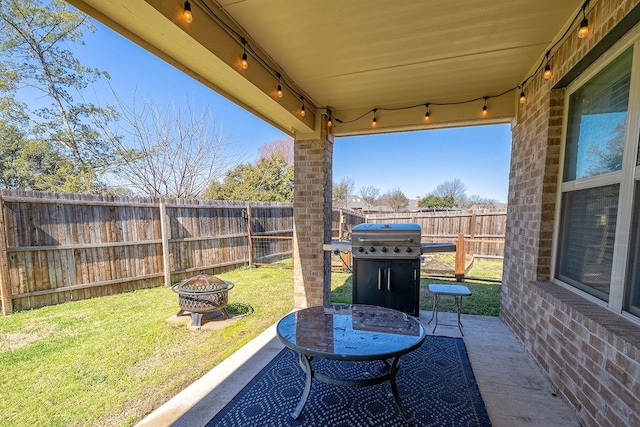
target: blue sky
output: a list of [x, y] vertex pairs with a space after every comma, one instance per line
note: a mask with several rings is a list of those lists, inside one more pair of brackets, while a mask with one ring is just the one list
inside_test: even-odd
[[[426, 195], [442, 182], [458, 178], [466, 185], [468, 195], [477, 195], [506, 203], [507, 197], [511, 135], [508, 124], [352, 137], [336, 138], [334, 146], [333, 178], [335, 183], [346, 177], [354, 180], [356, 190], [364, 185], [378, 187], [381, 193], [398, 188], [409, 198]], [[71, 47], [84, 65], [98, 68], [109, 73], [111, 85], [124, 102], [143, 97], [157, 102], [164, 107], [170, 98], [176, 105], [189, 99], [199, 108], [208, 107], [214, 114], [217, 125], [222, 126], [222, 133], [228, 137], [247, 161], [255, 160], [259, 146], [287, 135], [232, 103], [104, 26], [96, 22], [97, 32], [85, 34], [85, 47]], [[113, 103], [111, 94], [104, 84], [95, 86], [95, 92], [102, 104]]]

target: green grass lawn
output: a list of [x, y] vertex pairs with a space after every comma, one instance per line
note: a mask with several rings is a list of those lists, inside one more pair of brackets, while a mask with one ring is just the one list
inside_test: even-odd
[[[133, 425], [278, 320], [293, 308], [293, 269], [263, 268], [247, 268], [217, 275], [235, 283], [235, 288], [229, 292], [229, 309], [240, 311], [248, 307], [254, 310], [222, 330], [193, 330], [185, 324], [166, 321], [178, 311], [177, 296], [168, 287], [159, 287], [21, 312], [0, 318], [0, 425], [41, 426]], [[497, 315], [499, 311], [499, 284], [466, 283], [474, 293], [473, 298], [465, 298], [464, 312], [476, 314]], [[332, 283], [332, 301], [347, 303], [351, 301], [351, 275], [334, 272]], [[431, 279], [422, 279], [421, 308], [431, 308], [431, 301], [425, 284], [446, 281]], [[444, 305], [443, 310], [453, 309]]]
[[229, 292], [229, 305], [252, 306], [254, 312], [220, 331], [192, 330], [183, 324], [165, 321], [178, 312], [177, 295], [165, 286], [27, 311], [0, 318], [0, 425], [48, 426], [132, 425], [146, 415], [274, 323], [293, 308], [292, 269], [261, 268], [237, 270], [217, 276], [235, 283], [234, 289]]

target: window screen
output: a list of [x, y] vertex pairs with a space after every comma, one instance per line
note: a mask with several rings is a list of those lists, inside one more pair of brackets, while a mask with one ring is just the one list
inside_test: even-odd
[[558, 275], [560, 279], [602, 299], [608, 300], [610, 285], [619, 192], [619, 185], [612, 185], [564, 193], [562, 205], [561, 236], [559, 256]]
[[627, 278], [627, 288], [626, 309], [637, 316], [640, 316], [640, 261], [638, 258], [640, 255], [640, 202], [639, 198], [640, 194], [640, 181], [636, 181], [635, 190], [635, 203], [633, 215], [631, 249], [629, 258]]

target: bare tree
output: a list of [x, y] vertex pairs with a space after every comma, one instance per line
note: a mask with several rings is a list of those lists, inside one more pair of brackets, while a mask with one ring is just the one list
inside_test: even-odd
[[468, 204], [470, 205], [474, 205], [480, 208], [485, 209], [493, 207], [499, 203], [496, 199], [486, 198], [476, 195], [471, 195], [468, 199]]
[[354, 192], [355, 184], [354, 180], [348, 177], [340, 179], [342, 180], [338, 183], [333, 185], [332, 197], [333, 203], [335, 207], [347, 207], [348, 200], [348, 196]]
[[359, 194], [362, 198], [364, 202], [367, 207], [367, 210], [371, 210], [371, 208], [375, 205], [379, 195], [380, 191], [378, 188], [371, 186], [364, 186], [359, 188]]
[[435, 189], [433, 193], [436, 197], [437, 196], [444, 198], [449, 197], [453, 198], [454, 202], [457, 206], [464, 206], [467, 201], [466, 191], [466, 187], [459, 178], [455, 178], [444, 182], [438, 185]]
[[135, 99], [131, 107], [127, 106], [120, 102], [122, 118], [117, 131], [111, 131], [111, 141], [117, 147], [119, 156], [122, 160], [116, 167], [115, 172], [124, 185], [131, 187], [137, 192], [153, 196], [184, 198], [194, 198], [199, 196], [211, 182], [223, 177], [228, 168], [240, 161], [240, 154], [232, 151], [227, 137], [223, 136], [221, 127], [217, 125], [210, 110], [206, 108], [200, 113], [196, 113], [189, 101], [176, 108], [170, 99], [166, 106], [161, 108], [144, 99], [141, 105]]
[[272, 141], [272, 142], [264, 144], [259, 148], [259, 157], [261, 158], [278, 157], [283, 157], [288, 164], [294, 164], [294, 142], [293, 138], [281, 138]]

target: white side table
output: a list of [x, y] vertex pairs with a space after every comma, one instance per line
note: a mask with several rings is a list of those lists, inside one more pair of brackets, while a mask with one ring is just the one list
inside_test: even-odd
[[[427, 325], [435, 318], [434, 330], [431, 332], [434, 333], [438, 325], [438, 310], [441, 296], [453, 296], [454, 298], [457, 309], [457, 325], [462, 335], [464, 336], [462, 329], [461, 317], [462, 297], [465, 296], [471, 296], [472, 292], [466, 286], [460, 285], [434, 284], [428, 284], [428, 291], [434, 296], [432, 316]], [[456, 326], [454, 325], [446, 325], [449, 326]]]

